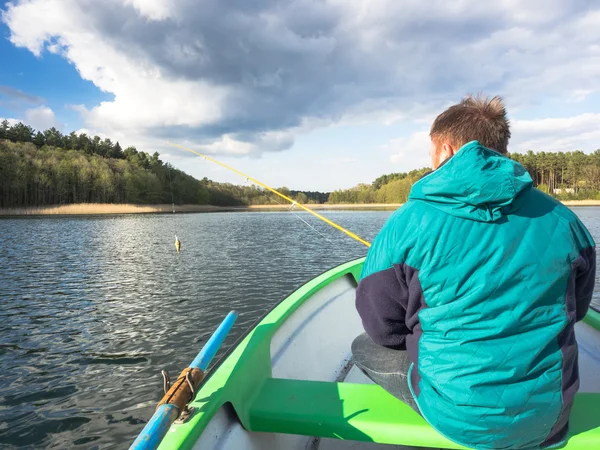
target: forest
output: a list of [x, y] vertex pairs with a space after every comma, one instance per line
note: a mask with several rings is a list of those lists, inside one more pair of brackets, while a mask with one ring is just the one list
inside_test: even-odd
[[[14, 208], [81, 203], [186, 204], [207, 204], [219, 206], [238, 206], [272, 203], [272, 196], [255, 187], [214, 182], [206, 178], [199, 180], [160, 160], [158, 152], [150, 155], [131, 146], [123, 149], [120, 143], [94, 136], [72, 133], [65, 135], [55, 128], [40, 132], [20, 122], [12, 126], [6, 120], [0, 123], [0, 208]], [[328, 193], [291, 191], [281, 186], [280, 191], [303, 203], [325, 202]]]
[[[537, 188], [561, 200], [585, 200], [589, 199], [600, 200], [600, 148], [591, 154], [587, 154], [581, 151], [563, 152], [537, 152], [529, 151], [524, 154], [515, 153], [508, 156], [523, 165], [529, 172]], [[361, 184], [350, 189], [333, 191], [329, 197], [328, 203], [404, 203], [407, 199], [412, 185], [429, 169], [425, 168], [405, 173], [393, 173], [379, 177], [372, 184]]]
[[[0, 123], [0, 208], [57, 205], [77, 203], [190, 204], [207, 204], [221, 206], [239, 206], [285, 202], [255, 186], [220, 183], [205, 178], [199, 180], [160, 160], [159, 153], [149, 154], [129, 145], [124, 150], [118, 142], [73, 132], [64, 136], [56, 127], [42, 132], [20, 122], [11, 126], [7, 120]], [[530, 151], [524, 154], [511, 154], [512, 158], [525, 166], [538, 188], [562, 200], [600, 199], [600, 149], [590, 154], [579, 151], [551, 153]], [[329, 193], [298, 191], [282, 187], [276, 189], [300, 203], [402, 203], [406, 201], [412, 185], [429, 169], [424, 168], [406, 173], [393, 173], [381, 176], [369, 184], [360, 184], [352, 188]]]

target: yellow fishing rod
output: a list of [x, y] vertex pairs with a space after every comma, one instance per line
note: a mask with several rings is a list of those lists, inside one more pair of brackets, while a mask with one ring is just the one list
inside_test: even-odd
[[271, 187], [241, 172], [236, 169], [225, 164], [211, 157], [174, 143], [166, 141], [166, 143], [172, 146], [177, 147], [183, 150], [194, 154], [223, 167], [237, 174], [286, 200], [294, 206], [297, 206], [302, 209], [349, 236], [359, 242], [368, 247], [371, 247], [370, 243], [362, 238], [332, 221], [301, 204]]

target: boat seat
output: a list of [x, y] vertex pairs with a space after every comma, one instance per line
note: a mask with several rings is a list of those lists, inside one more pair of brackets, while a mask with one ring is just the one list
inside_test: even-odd
[[[296, 380], [270, 378], [264, 384], [250, 407], [248, 421], [249, 431], [270, 432], [400, 445], [454, 449], [466, 448], [450, 441], [433, 429], [419, 414], [377, 385]], [[570, 423], [570, 439], [563, 448], [571, 450], [600, 449], [600, 393], [577, 393], [572, 411]]]

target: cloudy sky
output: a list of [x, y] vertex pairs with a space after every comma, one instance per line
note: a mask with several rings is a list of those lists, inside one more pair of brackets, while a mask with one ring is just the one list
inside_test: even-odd
[[162, 143], [168, 140], [206, 152], [267, 183], [305, 190], [331, 190], [371, 181], [381, 174], [418, 168], [428, 165], [428, 128], [437, 114], [466, 94], [479, 92], [504, 96], [514, 128], [510, 151], [600, 149], [600, 3], [589, 0], [498, 0], [494, 2], [423, 0], [16, 0], [1, 3], [0, 46], [0, 117], [23, 120], [40, 130], [54, 125], [64, 131], [85, 130], [154, 153], [194, 176], [243, 183], [239, 177]]

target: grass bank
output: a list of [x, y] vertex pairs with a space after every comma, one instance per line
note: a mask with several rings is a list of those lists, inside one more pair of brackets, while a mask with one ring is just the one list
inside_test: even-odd
[[[46, 215], [86, 215], [109, 214], [161, 213], [173, 213], [173, 206], [169, 204], [141, 205], [129, 204], [113, 204], [92, 203], [88, 204], [77, 204], [37, 207], [0, 209], [0, 216]], [[223, 207], [208, 205], [174, 205], [175, 212], [205, 212], [228, 211], [240, 210], [240, 208], [230, 207]]]

